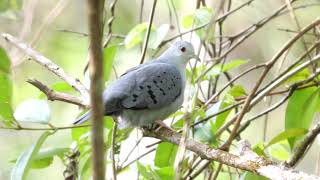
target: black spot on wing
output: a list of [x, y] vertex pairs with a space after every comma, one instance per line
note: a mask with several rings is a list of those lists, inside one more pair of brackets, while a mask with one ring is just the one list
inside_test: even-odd
[[159, 89], [165, 97], [166, 94], [162, 88], [159, 88]]
[[150, 96], [150, 97], [155, 105], [156, 104], [157, 104], [156, 96], [155, 96], [153, 91], [151, 90], [149, 90], [147, 91]]

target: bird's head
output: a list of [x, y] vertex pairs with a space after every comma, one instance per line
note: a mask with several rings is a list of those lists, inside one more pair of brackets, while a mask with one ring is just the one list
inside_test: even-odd
[[193, 58], [199, 60], [199, 57], [195, 55], [195, 52], [192, 44], [186, 41], [178, 41], [174, 43], [164, 52], [163, 57], [171, 57], [168, 59], [170, 62], [170, 59], [174, 61], [178, 61], [178, 63], [188, 64], [187, 63], [188, 61]]

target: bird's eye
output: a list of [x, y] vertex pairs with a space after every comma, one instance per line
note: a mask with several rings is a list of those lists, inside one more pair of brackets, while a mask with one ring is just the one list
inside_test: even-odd
[[185, 52], [186, 50], [185, 46], [184, 48], [183, 46], [180, 50], [182, 51], [180, 52]]

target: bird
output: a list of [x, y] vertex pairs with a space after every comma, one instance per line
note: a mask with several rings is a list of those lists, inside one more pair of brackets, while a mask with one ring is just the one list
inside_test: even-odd
[[[104, 114], [106, 116], [110, 116], [117, 117], [118, 127], [122, 128], [135, 127], [152, 127], [153, 124], [161, 124], [162, 121], [175, 112], [182, 106], [184, 98], [184, 94], [186, 83], [186, 66], [190, 59], [201, 60], [195, 54], [194, 48], [192, 44], [186, 41], [181, 40], [174, 43], [157, 58], [132, 68], [128, 70], [108, 86], [103, 92]], [[91, 116], [91, 112], [90, 110], [78, 118], [73, 124], [78, 125], [83, 123], [89, 120]]]

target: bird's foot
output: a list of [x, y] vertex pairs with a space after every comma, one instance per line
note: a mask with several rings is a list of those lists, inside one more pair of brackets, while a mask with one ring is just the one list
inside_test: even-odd
[[156, 120], [156, 122], [148, 125], [147, 126], [143, 126], [141, 127], [143, 131], [144, 130], [158, 132], [161, 128], [165, 128], [172, 131], [176, 131], [175, 130], [168, 126], [162, 121], [160, 120]]
[[155, 124], [159, 125], [158, 126], [155, 130], [155, 132], [158, 132], [161, 128], [165, 128], [172, 131], [176, 131], [175, 130], [168, 126], [162, 121], [160, 120], [156, 120]]

